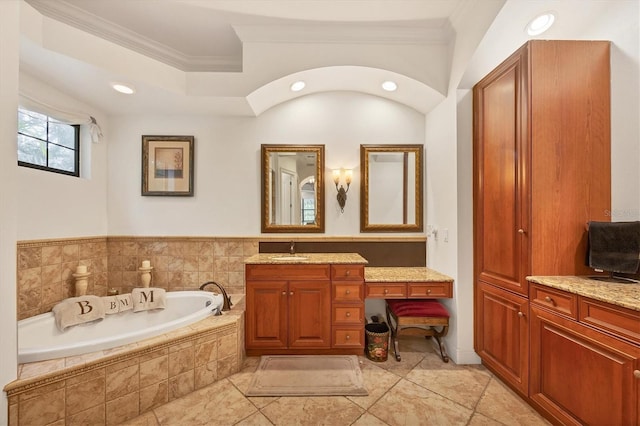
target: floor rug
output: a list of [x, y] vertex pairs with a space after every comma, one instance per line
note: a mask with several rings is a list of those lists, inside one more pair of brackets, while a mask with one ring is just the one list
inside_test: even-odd
[[351, 396], [356, 395], [363, 396], [368, 394], [364, 386], [357, 355], [274, 355], [272, 356], [262, 356], [257, 370], [249, 386], [246, 396], [321, 396], [334, 395]]

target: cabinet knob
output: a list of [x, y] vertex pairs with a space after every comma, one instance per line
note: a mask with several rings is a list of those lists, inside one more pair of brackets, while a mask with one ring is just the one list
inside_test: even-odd
[[351, 293], [350, 289], [347, 289], [345, 292], [346, 295], [349, 295]]
[[634, 370], [634, 374], [633, 372], [635, 378], [638, 379], [640, 379], [640, 370]]
[[388, 294], [389, 290], [388, 292], [388, 289], [385, 288], [384, 290], [384, 294]]
[[292, 292], [291, 290], [289, 293], [290, 296], [293, 296], [294, 294], [293, 290]]
[[521, 234], [525, 234], [525, 230], [521, 228], [519, 230], [518, 228], [518, 233]]
[[350, 270], [347, 270], [345, 273], [346, 276], [349, 276], [351, 272]]
[[431, 289], [427, 289], [427, 294], [430, 294], [431, 293]]
[[351, 339], [350, 338], [350, 335], [346, 335], [345, 338], [347, 340]]
[[346, 317], [350, 317], [351, 315], [351, 313], [350, 312], [346, 312], [345, 316], [346, 314]]
[[547, 296], [546, 296], [544, 300], [549, 303], [553, 303], [553, 299], [551, 297]]
[[520, 311], [518, 312], [518, 316], [522, 318], [523, 316], [524, 318], [524, 313]]
[[282, 291], [282, 295], [284, 296], [288, 293], [286, 291]]

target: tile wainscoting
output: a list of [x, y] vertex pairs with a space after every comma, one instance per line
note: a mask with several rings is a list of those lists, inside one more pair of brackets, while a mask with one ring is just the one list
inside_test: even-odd
[[244, 260], [260, 252], [288, 252], [290, 241], [295, 241], [297, 252], [362, 252], [366, 258], [371, 258], [369, 266], [423, 266], [426, 259], [426, 237], [347, 237], [311, 236], [211, 237], [161, 237], [109, 236], [98, 237], [19, 241], [17, 247], [18, 320], [51, 311], [54, 305], [64, 299], [74, 296], [74, 279], [72, 275], [78, 265], [86, 265], [90, 274], [87, 293], [106, 297], [108, 289], [115, 288], [121, 293], [130, 293], [132, 288], [140, 286], [138, 269], [143, 260], [149, 260], [153, 268], [151, 285], [173, 291], [197, 289], [201, 284], [212, 280], [222, 285], [228, 293], [245, 294], [244, 271]]
[[115, 288], [121, 293], [129, 293], [135, 287], [140, 287], [138, 268], [143, 260], [150, 260], [153, 268], [151, 285], [173, 291], [196, 289], [205, 282], [213, 280], [224, 286], [228, 293], [244, 294], [244, 259], [258, 253], [258, 238], [156, 237], [142, 237], [110, 236], [86, 238], [20, 241], [17, 245], [18, 320], [51, 311], [54, 305], [64, 299], [74, 296], [74, 279], [72, 275], [78, 265], [86, 265], [90, 274], [87, 293], [106, 297], [108, 288]]

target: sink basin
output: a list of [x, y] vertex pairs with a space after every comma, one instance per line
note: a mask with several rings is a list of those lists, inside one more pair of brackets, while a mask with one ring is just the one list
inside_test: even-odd
[[304, 256], [290, 255], [283, 255], [281, 256], [275, 256], [271, 257], [271, 260], [282, 261], [301, 261], [306, 260], [309, 258]]

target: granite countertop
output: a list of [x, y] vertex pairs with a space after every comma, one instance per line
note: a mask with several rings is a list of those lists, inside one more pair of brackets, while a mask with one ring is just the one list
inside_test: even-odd
[[244, 260], [245, 264], [366, 264], [369, 262], [358, 253], [297, 253], [293, 255], [285, 253], [259, 253]]
[[530, 276], [526, 279], [531, 282], [562, 290], [579, 295], [637, 311], [640, 311], [640, 283], [619, 283], [596, 280], [587, 277], [573, 276]]
[[453, 282], [453, 278], [431, 269], [424, 267], [365, 267], [365, 282]]

